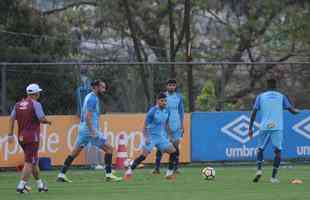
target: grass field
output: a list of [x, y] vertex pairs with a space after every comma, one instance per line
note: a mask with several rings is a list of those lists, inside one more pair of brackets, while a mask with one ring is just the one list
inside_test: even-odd
[[[29, 194], [16, 194], [15, 189], [18, 179], [18, 174], [14, 172], [0, 172], [0, 200], [7, 200], [25, 199], [38, 200], [42, 200], [46, 199], [53, 200], [147, 200], [201, 200], [205, 199], [214, 200], [269, 200], [273, 199], [286, 200], [302, 200], [310, 198], [310, 166], [296, 166], [292, 168], [281, 168], [280, 173], [281, 184], [273, 184], [269, 183], [269, 177], [271, 169], [267, 167], [260, 183], [254, 184], [251, 180], [255, 171], [254, 167], [216, 167], [217, 176], [215, 181], [204, 181], [200, 175], [200, 168], [194, 167], [182, 168], [182, 174], [174, 181], [167, 181], [161, 176], [154, 176], [150, 174], [150, 169], [136, 170], [134, 178], [130, 182], [110, 183], [104, 181], [104, 175], [102, 171], [80, 170], [73, 170], [68, 173], [68, 176], [73, 179], [74, 183], [58, 183], [54, 181], [58, 171], [45, 172], [41, 174], [48, 183], [50, 192], [46, 193], [38, 193], [32, 180], [33, 191]], [[304, 180], [304, 184], [300, 185], [294, 185], [287, 183], [290, 178], [300, 178]]]

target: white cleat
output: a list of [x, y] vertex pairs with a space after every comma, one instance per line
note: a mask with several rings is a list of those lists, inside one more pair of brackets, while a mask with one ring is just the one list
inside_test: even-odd
[[124, 175], [123, 180], [127, 181], [131, 179], [133, 174], [132, 169], [129, 167], [126, 171]]
[[279, 179], [275, 178], [272, 178], [271, 176], [270, 181], [271, 183], [276, 184], [280, 183]]

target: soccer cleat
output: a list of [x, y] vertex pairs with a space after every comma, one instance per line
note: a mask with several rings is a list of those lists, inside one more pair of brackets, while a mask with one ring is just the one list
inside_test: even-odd
[[133, 175], [132, 170], [131, 168], [128, 168], [124, 175], [123, 179], [126, 181], [127, 181], [131, 180]]
[[39, 188], [38, 186], [38, 192], [47, 192], [48, 190], [47, 184], [44, 182], [43, 183]]
[[256, 175], [254, 179], [253, 180], [254, 183], [257, 183], [260, 179], [262, 175], [262, 171], [260, 170], [259, 169], [256, 173]]
[[174, 170], [174, 173], [179, 175], [180, 173], [181, 175], [181, 171], [179, 169], [175, 169], [177, 170]]
[[271, 183], [276, 184], [280, 183], [279, 179], [271, 177], [270, 180]]
[[168, 180], [175, 180], [176, 178], [176, 176], [173, 170], [167, 170], [167, 172], [165, 178]]
[[58, 176], [56, 181], [59, 182], [63, 182], [72, 183], [72, 180], [68, 179], [66, 175], [65, 174], [61, 174], [61, 172]]
[[22, 194], [31, 192], [32, 189], [30, 189], [32, 188], [26, 185], [22, 188], [18, 188], [17, 187], [16, 192]]
[[160, 170], [158, 169], [153, 169], [151, 173], [154, 175], [160, 175]]
[[112, 174], [107, 174], [106, 177], [106, 181], [111, 182], [119, 182], [123, 180], [123, 178], [119, 177], [116, 176], [111, 173]]

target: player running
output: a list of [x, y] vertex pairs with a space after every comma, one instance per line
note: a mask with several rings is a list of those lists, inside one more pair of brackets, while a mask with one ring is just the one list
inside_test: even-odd
[[92, 91], [85, 97], [83, 105], [81, 114], [81, 118], [78, 138], [74, 148], [70, 155], [65, 159], [64, 164], [59, 173], [57, 179], [58, 182], [73, 182], [67, 178], [66, 173], [74, 160], [86, 146], [90, 143], [101, 149], [106, 153], [104, 158], [106, 167], [105, 166], [106, 174], [106, 181], [120, 181], [123, 179], [112, 174], [112, 156], [113, 150], [112, 146], [108, 144], [106, 140], [103, 136], [99, 131], [99, 120], [100, 116], [99, 97], [105, 93], [106, 89], [106, 84], [99, 80], [97, 80], [91, 83]]
[[274, 148], [275, 158], [274, 158], [272, 174], [270, 181], [272, 183], [278, 183], [277, 174], [280, 165], [281, 159], [281, 155], [283, 136], [283, 115], [284, 109], [289, 110], [293, 114], [298, 114], [299, 110], [294, 108], [286, 96], [276, 90], [276, 80], [270, 78], [267, 83], [268, 90], [265, 92], [257, 96], [256, 99], [251, 116], [249, 130], [248, 134], [251, 139], [253, 136], [253, 124], [256, 117], [257, 112], [260, 111], [261, 113], [261, 118], [259, 138], [259, 145], [257, 153], [257, 170], [255, 178], [254, 177], [253, 182], [258, 182], [262, 175], [262, 171], [263, 153], [266, 147], [270, 140]]
[[38, 165], [38, 155], [40, 136], [40, 123], [47, 124], [51, 125], [51, 122], [47, 120], [43, 111], [42, 106], [37, 100], [39, 99], [42, 89], [36, 84], [30, 84], [26, 89], [27, 97], [16, 103], [10, 117], [9, 124], [10, 131], [8, 135], [8, 139], [11, 144], [15, 141], [14, 134], [14, 123], [17, 119], [18, 129], [18, 136], [17, 134], [18, 141], [24, 152], [25, 162], [22, 172], [20, 181], [17, 187], [16, 191], [19, 193], [23, 193], [30, 192], [31, 189], [28, 185], [28, 181], [31, 173], [35, 179], [37, 183], [37, 187], [39, 192], [47, 192], [48, 190], [46, 183], [41, 180]]
[[142, 154], [134, 160], [132, 165], [130, 165], [125, 173], [124, 179], [127, 180], [131, 178], [134, 170], [141, 162], [145, 160], [155, 146], [162, 152], [166, 152], [166, 153], [170, 154], [169, 164], [166, 176], [167, 179], [174, 179], [175, 177], [174, 175], [175, 161], [177, 157], [177, 153], [175, 148], [167, 136], [170, 131], [168, 122], [170, 113], [168, 109], [166, 109], [167, 100], [166, 99], [166, 94], [160, 93], [157, 98], [157, 102], [155, 106], [152, 107], [148, 112], [146, 116], [144, 127], [143, 131], [145, 140], [145, 144], [143, 147]]
[[[183, 123], [184, 119], [184, 110], [183, 99], [181, 95], [176, 92], [177, 87], [177, 83], [175, 79], [170, 79], [169, 81], [168, 79], [166, 86], [167, 92], [165, 93], [167, 96], [167, 107], [165, 107], [169, 110], [170, 114], [169, 121], [169, 126], [171, 129], [172, 133], [171, 137], [171, 141], [175, 147], [177, 156], [174, 171], [178, 173], [179, 161], [179, 145], [182, 138], [183, 137], [184, 129]], [[152, 173], [155, 174], [160, 174], [160, 167], [162, 156], [162, 155], [161, 151], [157, 149], [156, 155], [155, 168]]]

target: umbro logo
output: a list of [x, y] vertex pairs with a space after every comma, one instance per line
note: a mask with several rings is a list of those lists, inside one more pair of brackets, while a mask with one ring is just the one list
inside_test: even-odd
[[[241, 115], [241, 116], [235, 119], [221, 128], [221, 131], [242, 144], [243, 144], [247, 143], [250, 139], [248, 136], [248, 130], [250, 122], [250, 118], [244, 115]], [[253, 137], [257, 136], [259, 133], [259, 124], [256, 122], [254, 122], [253, 127], [254, 130], [252, 131], [254, 132]]]
[[297, 133], [303, 136], [308, 139], [310, 139], [310, 116], [306, 118], [293, 126], [293, 130]]

